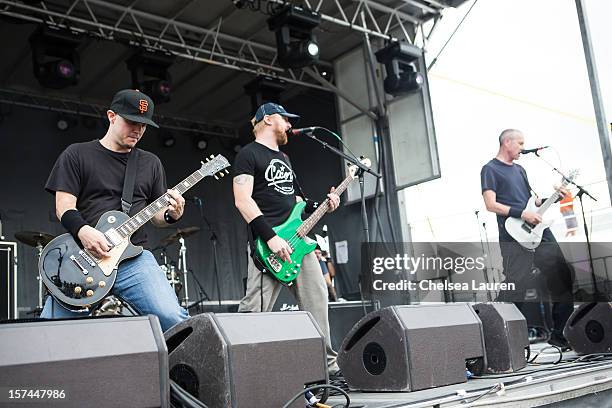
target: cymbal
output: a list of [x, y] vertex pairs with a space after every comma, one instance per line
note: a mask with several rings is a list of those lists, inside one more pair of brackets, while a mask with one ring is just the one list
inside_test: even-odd
[[182, 237], [185, 238], [199, 232], [200, 228], [195, 226], [191, 226], [193, 227], [189, 227], [178, 229], [173, 233], [167, 236], [160, 241], [160, 246], [166, 246], [171, 244], [176, 241]]
[[39, 244], [43, 246], [47, 245], [55, 236], [43, 232], [31, 231], [21, 231], [15, 233], [15, 238], [19, 241], [29, 246], [34, 247], [38, 246]]

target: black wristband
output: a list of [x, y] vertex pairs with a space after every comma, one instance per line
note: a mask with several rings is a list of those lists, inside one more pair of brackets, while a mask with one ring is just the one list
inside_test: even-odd
[[523, 210], [520, 209], [515, 207], [510, 207], [510, 209], [508, 215], [515, 218], [519, 218], [520, 220]]
[[249, 224], [255, 234], [266, 242], [270, 239], [274, 237], [276, 234], [272, 228], [268, 223], [263, 215], [260, 215], [252, 220]]
[[61, 218], [60, 222], [72, 236], [76, 239], [78, 239], [78, 233], [81, 228], [87, 224], [78, 210], [74, 209], [71, 209], [64, 212]]
[[177, 222], [178, 220], [175, 219], [170, 216], [169, 211], [170, 210], [166, 210], [164, 214], [164, 221], [168, 224], [173, 224]]
[[308, 199], [306, 199], [306, 205], [304, 209], [304, 210], [307, 214], [311, 214], [318, 208], [320, 204], [319, 202]]

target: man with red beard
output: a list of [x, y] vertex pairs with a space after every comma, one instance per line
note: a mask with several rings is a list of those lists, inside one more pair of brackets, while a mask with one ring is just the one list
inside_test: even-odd
[[[136, 90], [126, 89], [116, 93], [107, 112], [109, 127], [102, 139], [72, 144], [63, 151], [57, 160], [44, 189], [55, 195], [56, 215], [69, 233], [97, 258], [102, 259], [109, 256], [109, 244], [104, 234], [92, 227], [105, 212], [113, 210], [122, 210], [122, 193], [129, 155], [135, 155], [136, 173], [130, 214], [134, 215], [166, 192], [171, 196], [169, 206], [159, 211], [151, 220], [154, 225], [164, 227], [176, 222], [183, 214], [185, 199], [176, 191], [167, 189], [164, 169], [159, 158], [152, 153], [136, 148], [148, 125], [158, 127], [153, 120], [154, 103], [149, 96]], [[188, 317], [187, 311], [180, 306], [174, 292], [151, 252], [145, 249], [140, 255], [124, 261], [119, 265], [116, 280], [111, 292], [128, 303], [140, 314], [153, 314], [158, 316], [163, 331]], [[40, 315], [44, 318], [82, 317], [83, 313], [66, 309], [49, 296]], [[139, 229], [130, 237], [133, 244], [147, 246], [147, 237], [143, 229]]]
[[[286, 220], [296, 202], [304, 199], [295, 193], [295, 188], [300, 189], [287, 156], [278, 147], [287, 143], [287, 132], [292, 126], [290, 119], [298, 119], [298, 115], [289, 113], [280, 105], [273, 103], [265, 103], [258, 108], [252, 122], [255, 140], [241, 149], [235, 160], [233, 167], [233, 188], [236, 206], [249, 226], [249, 244], [248, 272], [246, 294], [239, 306], [240, 312], [267, 312], [272, 310], [281, 289], [280, 282], [259, 270], [251, 256], [254, 256], [254, 240], [259, 237], [265, 241], [270, 249], [285, 261], [289, 260], [292, 250], [289, 244], [275, 233], [272, 228], [281, 224]], [[290, 289], [297, 300], [301, 310], [309, 311], [317, 322], [326, 339], [328, 367], [329, 374], [335, 374], [338, 370], [336, 362], [336, 354], [331, 347], [329, 331], [327, 289], [321, 269], [315, 255], [311, 252], [304, 257], [301, 266], [301, 272]], [[333, 187], [328, 195], [330, 202], [330, 213], [339, 206], [339, 198]], [[307, 199], [307, 212], [315, 210], [317, 204]]]

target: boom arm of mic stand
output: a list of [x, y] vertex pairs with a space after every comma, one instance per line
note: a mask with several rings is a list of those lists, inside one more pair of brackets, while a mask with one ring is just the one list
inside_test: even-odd
[[329, 150], [351, 163], [355, 165], [364, 172], [369, 173], [378, 178], [382, 178], [380, 174], [368, 167], [363, 164], [356, 159], [348, 155], [339, 149], [319, 139], [310, 132], [305, 135], [321, 144], [324, 148]]

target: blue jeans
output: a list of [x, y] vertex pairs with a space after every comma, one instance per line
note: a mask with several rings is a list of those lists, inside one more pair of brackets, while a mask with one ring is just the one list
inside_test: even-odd
[[[120, 264], [112, 293], [124, 300], [140, 314], [152, 314], [158, 316], [163, 332], [189, 317], [187, 310], [180, 306], [175, 293], [151, 252], [146, 250], [141, 255], [125, 261]], [[84, 313], [66, 309], [49, 296], [46, 301], [40, 317], [48, 318], [82, 317]]]

